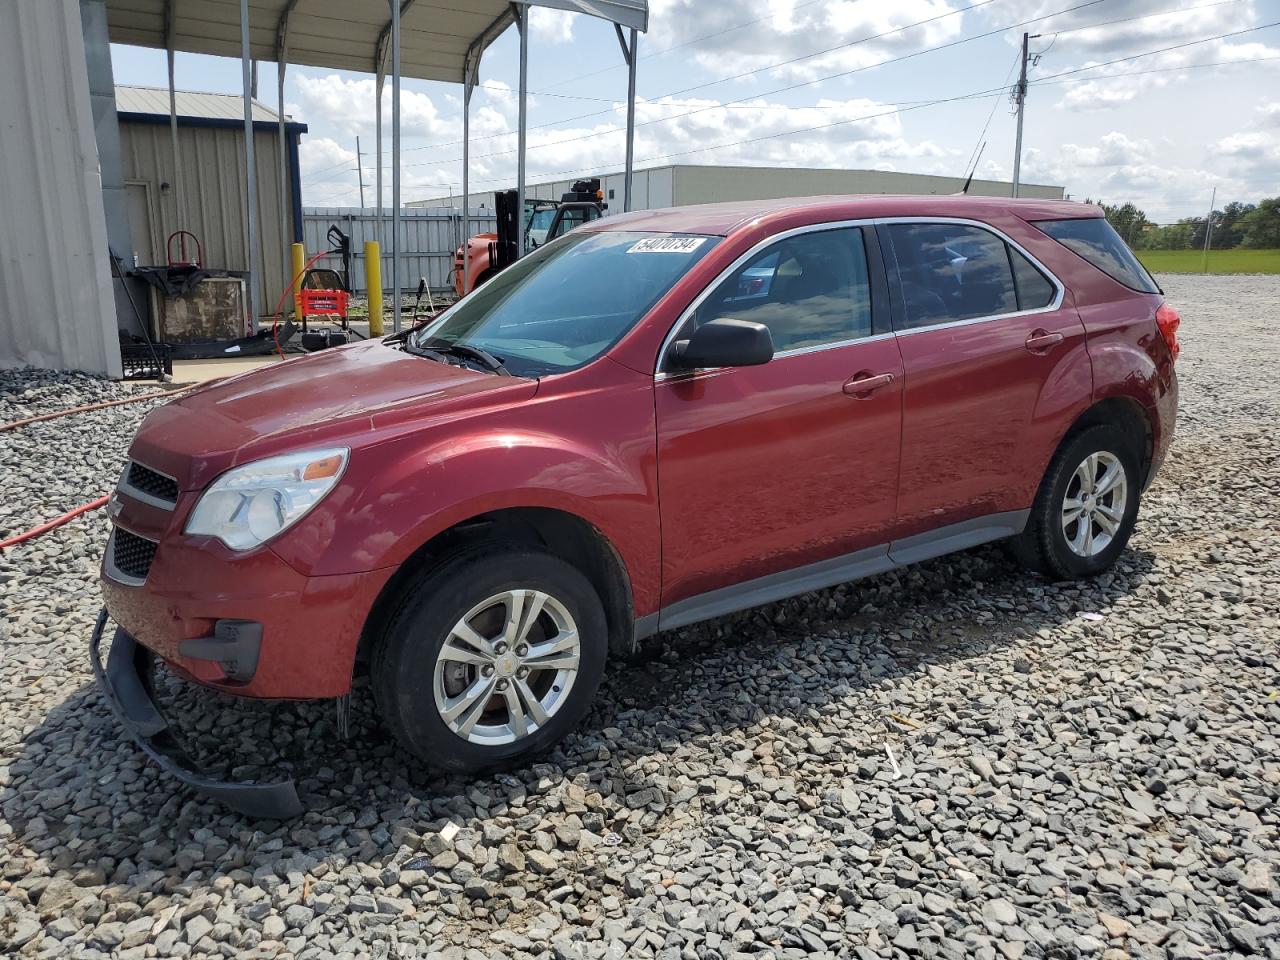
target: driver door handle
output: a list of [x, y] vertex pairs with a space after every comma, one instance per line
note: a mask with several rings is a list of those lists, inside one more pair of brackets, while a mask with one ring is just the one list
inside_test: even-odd
[[888, 373], [873, 375], [864, 372], [857, 374], [843, 384], [843, 392], [847, 395], [857, 398], [865, 398], [876, 390], [894, 383], [894, 374]]

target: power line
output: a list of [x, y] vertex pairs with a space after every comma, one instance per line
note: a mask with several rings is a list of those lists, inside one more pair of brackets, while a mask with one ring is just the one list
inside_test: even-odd
[[[792, 91], [803, 87], [904, 61], [926, 54], [986, 38], [1093, 6], [1106, 0], [1087, 0], [1067, 8], [881, 61], [719, 104], [701, 105], [690, 112], [643, 122], [639, 125], [663, 122], [711, 110], [728, 108], [758, 98]], [[647, 101], [651, 106], [658, 100], [666, 101], [662, 105], [677, 105], [671, 98], [685, 93], [744, 78], [902, 32], [989, 4], [996, 0], [980, 0], [970, 5], [877, 34], [866, 36], [798, 57], [780, 61], [738, 74], [720, 78], [676, 90]], [[1175, 10], [1136, 15], [1055, 31], [1060, 35], [1163, 16], [1168, 16], [1236, 3], [1241, 0], [1215, 0], [1215, 2]], [[541, 129], [586, 119], [614, 114], [613, 107], [535, 125], [528, 129]], [[410, 147], [411, 152], [461, 144], [460, 140]], [[587, 135], [540, 146], [550, 146], [590, 139], [595, 135]], [[472, 139], [473, 143], [511, 135], [505, 132]], [[416, 165], [460, 162], [460, 158], [423, 162]], [[503, 93], [512, 93], [507, 87], [501, 87]], [[605, 98], [583, 98], [595, 101]], [[492, 153], [484, 156], [503, 155]]]
[[1072, 76], [1086, 71], [1172, 51], [1213, 41], [1235, 37], [1280, 25], [1280, 20], [1240, 30], [1172, 45], [1155, 50], [1118, 58], [1065, 71], [1042, 78], [1041, 82], [1062, 77]]
[[[656, 99], [662, 99], [725, 82], [744, 78], [756, 74], [827, 54], [840, 49], [877, 39], [883, 38], [991, 3], [997, 0], [979, 0], [971, 5], [874, 35], [865, 36], [853, 41], [825, 49], [800, 57], [763, 66], [754, 70], [681, 89], [649, 99], [650, 104]], [[811, 85], [829, 79], [833, 79], [864, 70], [882, 66], [955, 44], [953, 42], [873, 64], [842, 73], [813, 79], [783, 89], [788, 90]], [[607, 115], [612, 115], [615, 111], [610, 108], [532, 126], [527, 129], [539, 129], [560, 124]], [[1034, 19], [1040, 20], [1103, 2], [1105, 0], [1087, 0], [1087, 1], [1053, 14], [1048, 14]], [[421, 145], [410, 149], [417, 150], [424, 150], [461, 144], [461, 139], [433, 144]], [[472, 139], [473, 143], [483, 140], [495, 139], [508, 134], [502, 133]], [[997, 33], [1023, 24], [1015, 24], [990, 33]], [[771, 91], [757, 96], [766, 96], [778, 91]], [[741, 102], [747, 98], [742, 98], [732, 103]], [[716, 107], [707, 107], [703, 109], [713, 109]], [[978, 36], [992, 35], [989, 33]], [[976, 36], [970, 39], [980, 38]]]
[[[1007, 88], [1003, 86], [951, 97], [915, 102], [887, 111], [810, 127], [725, 143], [647, 157], [639, 159], [636, 163], [644, 163], [702, 152], [707, 152], [810, 132], [952, 102], [989, 97], [1002, 97]], [[1034, 82], [1085, 82], [1104, 77], [1079, 77], [1074, 80], [1057, 80], [1068, 74], [1076, 74], [1089, 67], [1065, 72]], [[1114, 59], [1110, 64], [1123, 62], [1186, 46], [1191, 44], [1179, 44], [1172, 47]], [[540, 174], [544, 177], [570, 176], [590, 171], [595, 168], [578, 168], [570, 170], [556, 171]], [[1251, 31], [1247, 30], [1198, 40], [1190, 43], [1202, 43]], [[505, 182], [507, 178], [492, 178], [485, 181], [479, 181], [479, 185]], [[1199, 66], [1223, 65], [1243, 61], [1224, 61], [1220, 64], [1204, 64]], [[1105, 78], [1136, 75], [1132, 73], [1111, 75]], [[1277, 24], [1268, 24], [1254, 29], [1263, 29]], [[1260, 60], [1274, 60], [1280, 57], [1270, 58], [1256, 58]]]
[[[682, 48], [769, 20], [771, 16], [766, 16], [743, 22], [720, 30], [681, 42], [641, 56], [640, 60], [652, 59]], [[556, 81], [549, 84], [542, 91], [530, 91], [535, 94], [547, 94], [549, 89], [618, 69], [623, 64], [613, 64], [608, 67]], [[793, 11], [814, 5], [825, 0], [807, 0], [792, 7]]]
[[[1024, 21], [956, 40], [873, 64], [795, 84], [721, 104], [707, 105], [682, 113], [640, 122], [637, 126], [648, 125], [672, 121], [712, 110], [738, 107], [754, 109], [747, 101], [790, 91], [827, 80], [839, 78], [866, 70], [899, 62], [925, 54], [987, 37], [1033, 23], [1054, 18], [1099, 3], [1103, 0], [1089, 0], [1080, 4]], [[944, 14], [895, 29], [816, 52], [803, 57], [794, 58], [731, 77], [716, 80], [675, 91], [665, 96], [671, 96], [734, 79], [738, 79], [771, 69], [819, 56], [873, 39], [879, 39], [894, 33], [899, 33], [951, 14]], [[1074, 74], [1169, 51], [1217, 39], [1225, 39], [1273, 26], [1280, 22], [1274, 22], [1252, 28], [1174, 45], [1157, 50], [1094, 64], [1031, 81], [1033, 85], [1052, 82], [1057, 78], [1064, 78]], [[1218, 0], [1218, 2], [1154, 13], [1123, 18], [1056, 31], [1060, 35], [1145, 19], [1156, 16], [1174, 15], [1229, 4], [1239, 0]], [[318, 176], [345, 166], [348, 160], [319, 170], [309, 178], [313, 183], [330, 181], [340, 176], [349, 175], [349, 169], [327, 176]], [[537, 125], [535, 129], [611, 113], [612, 109]], [[534, 149], [557, 146], [593, 138], [599, 134], [590, 134], [538, 145]], [[460, 162], [460, 157], [447, 160], [433, 161], [423, 161], [406, 166], [434, 165]], [[438, 144], [424, 145], [409, 149], [414, 150], [431, 149], [454, 144], [461, 141], [452, 141]], [[981, 0], [981, 2], [950, 12], [957, 13], [995, 1]], [[492, 152], [476, 159], [506, 155], [512, 150]], [[511, 134], [504, 133], [487, 136], [479, 139], [494, 139]], [[1251, 62], [1267, 60], [1272, 58], [1254, 58], [1254, 61], [1236, 61], [1241, 62]]]
[[[1238, 3], [1243, 0], [1215, 0], [1213, 2], [1170, 10], [1136, 15], [1090, 24], [1053, 31], [1053, 38], [1050, 44], [1051, 48], [1058, 36], [1091, 30], [1100, 29], [1104, 27], [1138, 21], [1158, 17], [1171, 16]], [[590, 102], [610, 103], [616, 105], [620, 102], [618, 97], [597, 97], [580, 94], [575, 95], [563, 94], [551, 94], [546, 89], [539, 91], [530, 91], [530, 95], [552, 96], [562, 99], [580, 100]], [[512, 97], [516, 96], [516, 91], [503, 84], [479, 84], [482, 88]], [[613, 112], [609, 110], [575, 117], [564, 118], [539, 125], [543, 127], [560, 124]], [[716, 36], [734, 29], [760, 22], [769, 18], [760, 18], [737, 27], [728, 29], [667, 48], [669, 50], [696, 42], [696, 39], [703, 39]], [[676, 94], [661, 95], [658, 99], [662, 99], [671, 105], [685, 105], [696, 104], [696, 101], [676, 101], [669, 99]], [[893, 63], [902, 58], [895, 58], [869, 65], [860, 69], [871, 69]], [[449, 143], [430, 145], [422, 145], [410, 149], [429, 149], [436, 146], [451, 145], [460, 141], [449, 142]], [[573, 79], [579, 79], [592, 76], [606, 70], [616, 69], [615, 65], [599, 71], [582, 75]], [[805, 59], [823, 55], [836, 48], [830, 48], [798, 59]], [[711, 81], [701, 86], [712, 85], [734, 79], [737, 77], [729, 77]], [[507, 134], [496, 134], [481, 138], [472, 138], [473, 142], [479, 139], [490, 139], [506, 135]], [[970, 39], [985, 38], [991, 34], [987, 33], [966, 39], [960, 42], [966, 42]], [[772, 109], [794, 109], [785, 105], [776, 105]], [[785, 65], [787, 61], [782, 64], [776, 64], [770, 67], [759, 68], [762, 70], [773, 69], [780, 65]], [[917, 23], [900, 29], [907, 29], [911, 26], [918, 25], [928, 21], [921, 21]], [[1060, 15], [1061, 14], [1047, 14], [1045, 18]], [[570, 81], [566, 80], [553, 85], [559, 85]], [[810, 5], [808, 3], [798, 5], [797, 9], [801, 6]], [[695, 88], [685, 88], [684, 92]], [[1009, 27], [996, 32], [1001, 32], [1005, 29], [1013, 29]], [[1049, 48], [1040, 54], [1047, 53]], [[1072, 12], [1068, 10], [1059, 13]], [[810, 0], [811, 3], [817, 0]], [[876, 37], [883, 37], [883, 34]]]
[[[977, 157], [996, 110], [999, 104], [999, 100], [995, 100], [975, 143], [964, 169], [968, 173], [970, 166], [974, 166], [974, 172], [976, 172]], [[1021, 51], [1010, 65], [1001, 86], [1007, 87], [1013, 71], [1018, 65], [1021, 59]]]
[[[1188, 47], [1208, 42], [1237, 36], [1280, 25], [1280, 21], [1173, 45], [1154, 50], [1115, 59], [1050, 75], [1044, 79], [1053, 79], [1074, 75], [1082, 72]], [[724, 105], [715, 105], [697, 109], [683, 113], [637, 123], [635, 127], [645, 126], [668, 122], [716, 109], [721, 109]], [[536, 145], [529, 149], [545, 149], [598, 138], [599, 133], [592, 133]], [[411, 167], [461, 162], [461, 158], [452, 158], [447, 160], [420, 161], [404, 166]], [[472, 160], [481, 160], [500, 156], [510, 155], [515, 150], [504, 150], [473, 157]], [[816, 81], [804, 83], [757, 95], [762, 97], [808, 85]], [[1090, 0], [1071, 9], [1091, 5], [1102, 0]], [[749, 98], [742, 98], [730, 103], [740, 103]], [[1037, 19], [1044, 19], [1058, 14], [1051, 14]], [[1021, 26], [1033, 21], [1027, 21], [1013, 26]], [[956, 41], [943, 46], [950, 46], [962, 41]], [[1010, 27], [1006, 27], [996, 32], [1003, 32]], [[905, 59], [920, 53], [900, 58]]]
[[[1280, 20], [1253, 27], [1189, 41], [1135, 54], [1081, 67], [1040, 78], [1030, 82], [1034, 84], [1044, 84], [1058, 81], [1065, 82], [1064, 78], [1068, 78], [1081, 73], [1142, 58], [1172, 51], [1208, 42], [1235, 37], [1280, 25]], [[889, 63], [912, 58], [927, 52], [956, 45], [996, 33], [1001, 33], [1013, 28], [1057, 16], [1101, 2], [1101, 0], [1091, 0], [1080, 4], [1017, 24], [1003, 27], [996, 30], [951, 42], [879, 63], [871, 66], [882, 66]], [[643, 122], [637, 126], [654, 124], [674, 120], [713, 109], [721, 109], [739, 104], [752, 97], [748, 97], [727, 103], [704, 107], [697, 110]], [[871, 67], [863, 67], [841, 73], [796, 84], [776, 90], [753, 96], [758, 97], [769, 96], [779, 92], [784, 92], [815, 83], [856, 72]], [[562, 145], [596, 137], [600, 134], [592, 134], [585, 136], [576, 137], [535, 146], [533, 149], [543, 148]], [[781, 136], [810, 131], [849, 122], [856, 122], [856, 120], [839, 121], [835, 124], [823, 125], [817, 127], [804, 129], [781, 134], [773, 134], [758, 139], [771, 139]], [[726, 146], [733, 146], [753, 141], [748, 140], [726, 145], [702, 148], [686, 152], [699, 152], [720, 149]], [[441, 161], [425, 161], [407, 166], [417, 166], [459, 162], [460, 157], [451, 160]], [[915, 106], [933, 105], [937, 103], [950, 102], [968, 97], [958, 97], [920, 103]], [[482, 159], [509, 154], [513, 151], [497, 151], [474, 159]], [[1212, 65], [1223, 65], [1235, 62], [1253, 62], [1273, 59], [1275, 58], [1253, 58], [1253, 61], [1226, 61], [1221, 64]], [[1071, 28], [1073, 30], [1092, 29], [1101, 25], [1094, 25], [1090, 27]], [[1086, 79], [1105, 79], [1105, 77], [1085, 78]], [[1136, 75], [1136, 73], [1121, 74], [1127, 76]], [[1183, 67], [1170, 69], [1187, 69], [1190, 67]], [[669, 154], [663, 156], [675, 156], [681, 154]], [[1217, 6], [1223, 4], [1219, 3], [1206, 6]], [[1134, 20], [1142, 17], [1124, 18]], [[1160, 72], [1158, 69], [1148, 72]], [[878, 114], [872, 116], [881, 116], [886, 114]], [[1068, 31], [1058, 31], [1062, 33]], [[1201, 66], [1211, 66], [1206, 64]], [[490, 182], [499, 182], [495, 180]]]
[[1232, 60], [1224, 60], [1160, 68], [1155, 68], [1139, 71], [1130, 71], [1093, 77], [1073, 77], [1066, 79], [1042, 79], [1029, 81], [1029, 85], [1033, 86], [1120, 79], [1151, 74], [1183, 71], [1241, 64], [1280, 61], [1280, 56], [1273, 56]]
[[[640, 122], [635, 127], [646, 126], [670, 121], [742, 103], [750, 100], [774, 95], [813, 85], [828, 80], [840, 78], [864, 71], [914, 58], [922, 55], [1005, 32], [1010, 29], [1020, 27], [1104, 2], [1104, 0], [1084, 0], [1084, 2], [1047, 14], [978, 34], [930, 47], [884, 61], [797, 83], [761, 93], [735, 99], [723, 104], [707, 105], [687, 112]], [[537, 145], [529, 149], [541, 149], [573, 143], [596, 138], [600, 134], [593, 133]], [[841, 46], [847, 46], [870, 39], [880, 38], [936, 19], [924, 20], [893, 31], [887, 31], [872, 37], [866, 37]], [[442, 160], [420, 161], [406, 166], [436, 165], [461, 162], [461, 157]], [[502, 150], [471, 158], [477, 160], [512, 154], [515, 150]], [[733, 80], [782, 65], [792, 63], [801, 58], [738, 75]], [[713, 81], [709, 83], [674, 91], [672, 96], [723, 81]], [[434, 146], [447, 146], [460, 141], [431, 145], [426, 145], [413, 149], [428, 149]], [[581, 116], [573, 119], [583, 119], [604, 113], [613, 114], [611, 110]], [[838, 48], [830, 48], [809, 56], [818, 56]], [[983, 0], [974, 6], [994, 2], [994, 0]], [[952, 13], [973, 8], [967, 7]], [[655, 105], [655, 101], [649, 101], [650, 105]], [[509, 134], [495, 135], [504, 136]], [[552, 124], [539, 125], [548, 126]]]
[[[1162, 68], [1154, 68], [1142, 71], [1130, 71], [1093, 77], [1076, 76], [1058, 79], [1046, 78], [1029, 81], [1029, 85], [1055, 85], [1112, 80], [1165, 72], [1201, 69], [1251, 63], [1280, 61], [1280, 56], [1232, 60], [1224, 60]], [[1008, 86], [1007, 82], [998, 87], [963, 95], [959, 97], [914, 101], [900, 101], [897, 106], [904, 108], [838, 122], [849, 123], [902, 112], [911, 109], [968, 99], [994, 98], [998, 101]], [[579, 168], [575, 170], [552, 172], [540, 175], [549, 177], [574, 174], [589, 171], [596, 168]], [[498, 177], [476, 182], [478, 186], [504, 182], [509, 178]], [[771, 135], [773, 138], [810, 131], [817, 128], [806, 129]], [[447, 188], [461, 186], [455, 182], [442, 182], [435, 186]], [[325, 197], [336, 196], [352, 188], [348, 185], [337, 192], [325, 193]], [[678, 154], [666, 154], [659, 157], [642, 158], [639, 162], [648, 162], [654, 159], [661, 159]], [[698, 149], [708, 151], [722, 148], [725, 144]], [[1166, 197], [1166, 201], [1181, 199]], [[1149, 54], [1137, 54], [1135, 58]], [[345, 174], [350, 174], [351, 170], [345, 170]], [[314, 186], [314, 180], [307, 186]], [[700, 152], [695, 150], [686, 152]]]

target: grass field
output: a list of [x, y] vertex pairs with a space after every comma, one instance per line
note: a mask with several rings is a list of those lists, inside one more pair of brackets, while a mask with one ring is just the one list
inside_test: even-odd
[[[1216, 274], [1253, 273], [1280, 274], [1280, 250], [1257, 250], [1233, 249], [1229, 250], [1210, 250], [1208, 256], [1208, 272]], [[1203, 255], [1202, 251], [1186, 250], [1140, 250], [1135, 253], [1150, 272], [1199, 273], [1202, 269]]]

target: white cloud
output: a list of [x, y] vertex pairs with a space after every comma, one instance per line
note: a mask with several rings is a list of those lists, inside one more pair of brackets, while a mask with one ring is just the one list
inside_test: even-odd
[[302, 176], [315, 175], [341, 165], [350, 165], [354, 171], [355, 163], [355, 152], [342, 146], [332, 139], [325, 137], [316, 138], [308, 137], [302, 139], [299, 155], [299, 165]]
[[[868, 0], [835, 0], [817, 3], [776, 0], [755, 7], [702, 0], [653, 0], [651, 7], [651, 32], [645, 44], [661, 49], [698, 40], [671, 57], [685, 57], [713, 75], [738, 74], [794, 58], [806, 58], [767, 72], [775, 78], [809, 80], [820, 76], [879, 63], [894, 55], [912, 51], [960, 36], [966, 15], [945, 16], [963, 5], [945, 0], [899, 0], [893, 4]], [[816, 49], [841, 48], [826, 54], [810, 57]], [[909, 24], [940, 17], [932, 22], [904, 30]], [[755, 15], [759, 22], [747, 22]]]
[[[721, 110], [714, 99], [672, 101], [666, 98], [637, 102], [636, 158], [639, 167], [668, 163], [902, 169], [945, 172], [957, 165], [949, 153], [930, 140], [906, 137], [899, 117], [886, 105], [866, 98], [824, 99], [810, 107], [795, 107], [759, 100]], [[528, 176], [532, 182], [621, 169], [625, 151], [624, 104], [616, 103], [611, 117], [589, 126], [530, 129], [528, 136]], [[474, 188], [483, 191], [514, 182], [516, 135], [511, 129], [473, 148], [471, 174]], [[406, 154], [404, 171], [407, 178], [426, 177], [429, 183], [457, 182], [460, 169], [459, 153], [442, 163], [437, 153], [419, 160]], [[776, 137], [798, 130], [806, 132]]]
[[1280, 169], [1280, 132], [1255, 130], [1233, 134], [1219, 140], [1212, 148], [1218, 162], [1226, 168], [1232, 176], [1267, 192], [1274, 192], [1277, 173]]
[[1267, 131], [1246, 131], [1220, 139], [1201, 155], [1172, 151], [1170, 142], [1135, 138], [1114, 130], [1092, 144], [1064, 143], [1053, 149], [1030, 148], [1024, 153], [1023, 174], [1030, 181], [1065, 184], [1074, 198], [1088, 197], [1110, 203], [1133, 202], [1155, 221], [1167, 222], [1185, 214], [1189, 206], [1208, 203], [1213, 189], [1217, 188], [1217, 206], [1236, 200], [1252, 201], [1272, 188], [1273, 173], [1280, 165], [1280, 140]]
[[[1168, 0], [1113, 0], [1104, 4], [1094, 4], [1032, 24], [1028, 29], [1044, 36], [1032, 48], [1048, 49], [1056, 63], [1075, 58], [1092, 63], [1258, 26], [1261, 22], [1254, 1], [1218, 3], [1211, 0], [1196, 0], [1171, 9]], [[1049, 14], [1062, 6], [1060, 0], [1040, 0], [1019, 8], [1020, 20]], [[1187, 48], [1193, 51], [1231, 46], [1232, 41], [1216, 41]], [[987, 14], [991, 19], [1006, 20], [1009, 12], [993, 10]], [[1015, 46], [1021, 42], [1021, 29], [1008, 35], [1010, 43]], [[1222, 59], [1215, 55], [1204, 59]]]
[[558, 44], [571, 42], [574, 38], [573, 28], [576, 17], [574, 13], [541, 7], [529, 8], [532, 40]]
[[[1032, 51], [1042, 54], [1030, 73], [1032, 79], [1070, 73], [1056, 107], [1074, 112], [1103, 111], [1133, 104], [1157, 89], [1193, 77], [1203, 80], [1230, 67], [1221, 67], [1212, 71], [1172, 69], [1212, 63], [1244, 61], [1279, 55], [1280, 51], [1249, 35], [1199, 43], [1206, 38], [1259, 26], [1263, 22], [1252, 2], [1198, 2], [1170, 10], [1165, 0], [1119, 0], [1104, 5], [1092, 5], [1030, 26], [1043, 35], [1032, 43]], [[1045, 15], [1057, 6], [1057, 0], [1042, 0], [1028, 13]], [[1021, 42], [1021, 33], [1010, 33], [1006, 38], [1013, 47]], [[1139, 55], [1185, 44], [1178, 49], [1148, 56]], [[1132, 75], [1125, 79], [1093, 79], [1122, 75]]]
[[[304, 122], [322, 121], [330, 130], [353, 138], [357, 135], [372, 135], [376, 128], [376, 82], [372, 77], [348, 79], [335, 74], [317, 75], [299, 71], [292, 76], [297, 104], [290, 104], [290, 110]], [[460, 126], [455, 118], [443, 119], [430, 95], [401, 88], [401, 135], [435, 137], [460, 134]], [[388, 81], [383, 89], [383, 117], [384, 131], [389, 131], [391, 112], [391, 85]]]

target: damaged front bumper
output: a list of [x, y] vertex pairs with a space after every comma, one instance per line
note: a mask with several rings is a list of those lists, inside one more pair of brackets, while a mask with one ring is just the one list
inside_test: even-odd
[[221, 779], [198, 765], [188, 754], [169, 726], [152, 697], [150, 680], [153, 654], [123, 630], [118, 630], [112, 642], [105, 667], [99, 653], [109, 613], [104, 608], [99, 614], [90, 643], [90, 657], [97, 683], [120, 722], [145, 752], [167, 772], [196, 791], [245, 816], [258, 818], [287, 819], [303, 813], [293, 780], [260, 783]]

